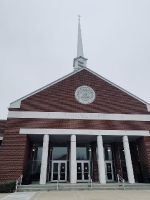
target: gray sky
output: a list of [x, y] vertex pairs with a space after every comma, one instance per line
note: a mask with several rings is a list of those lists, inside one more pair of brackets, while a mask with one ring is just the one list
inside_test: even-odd
[[77, 44], [77, 34], [78, 20], [77, 15], [81, 14], [81, 26], [84, 54], [87, 59], [88, 57], [87, 67], [144, 100], [150, 103], [150, 0], [59, 0], [0, 0], [0, 119], [7, 119], [7, 109], [10, 103], [32, 92], [73, 71], [73, 60], [76, 56]]

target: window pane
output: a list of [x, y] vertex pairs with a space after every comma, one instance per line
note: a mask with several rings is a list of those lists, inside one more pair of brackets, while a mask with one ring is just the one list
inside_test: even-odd
[[127, 172], [126, 164], [125, 161], [121, 161], [122, 172]]
[[82, 172], [82, 167], [81, 163], [77, 163], [77, 172]]
[[105, 160], [112, 160], [112, 154], [111, 147], [104, 147], [104, 152]]
[[41, 161], [35, 161], [33, 162], [32, 163], [32, 180], [34, 181], [38, 181], [40, 178], [40, 173], [41, 165]]
[[89, 160], [89, 148], [83, 147], [77, 147], [76, 150], [76, 159], [79, 160]]
[[108, 180], [112, 180], [112, 173], [107, 173], [107, 178]]
[[58, 172], [58, 163], [53, 163], [53, 172]]
[[120, 160], [125, 160], [124, 151], [124, 149], [123, 148], [119, 148], [120, 158]]
[[53, 156], [53, 160], [67, 160], [67, 147], [54, 147], [52, 153]]
[[43, 147], [33, 147], [32, 150], [31, 160], [41, 160], [42, 156], [42, 151]]
[[60, 172], [65, 172], [65, 163], [60, 163]]
[[89, 164], [88, 163], [84, 163], [84, 172], [89, 172]]

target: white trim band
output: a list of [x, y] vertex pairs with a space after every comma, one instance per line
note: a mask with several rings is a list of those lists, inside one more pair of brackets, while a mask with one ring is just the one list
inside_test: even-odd
[[3, 137], [0, 137], [0, 140], [3, 140]]
[[35, 129], [21, 128], [20, 130], [20, 134], [27, 134], [46, 135], [44, 134], [53, 135], [103, 135], [124, 136], [124, 135], [131, 136], [150, 136], [150, 135], [149, 131], [131, 130], [91, 130], [73, 129], [48, 129], [40, 128]]
[[77, 119], [94, 120], [113, 120], [130, 121], [150, 121], [150, 115], [142, 114], [114, 114], [96, 113], [77, 113], [59, 112], [39, 112], [21, 111], [9, 111], [8, 116], [8, 118], [27, 118], [52, 119]]

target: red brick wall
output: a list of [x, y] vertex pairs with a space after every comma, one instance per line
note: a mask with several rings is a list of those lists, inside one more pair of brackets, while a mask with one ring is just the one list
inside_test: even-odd
[[134, 142], [130, 142], [130, 150], [132, 163], [133, 167], [134, 175], [135, 180], [138, 181], [138, 174], [140, 174], [140, 172], [138, 160], [138, 156], [136, 147], [136, 143]]
[[150, 137], [141, 137], [141, 138], [137, 140], [138, 147], [139, 151], [140, 160], [141, 164], [144, 163], [147, 165], [149, 172], [149, 176], [150, 174]]
[[112, 143], [112, 147], [113, 151], [114, 162], [115, 166], [114, 165], [115, 169], [114, 177], [116, 180], [116, 175], [119, 174], [122, 176], [121, 169], [120, 160], [119, 155], [118, 144], [119, 143], [116, 142]]
[[0, 135], [1, 137], [5, 134], [4, 133], [6, 122], [6, 120], [0, 120]]
[[21, 128], [43, 128], [62, 129], [85, 129], [112, 130], [150, 130], [150, 122], [129, 121], [121, 121], [101, 120], [83, 120], [69, 119], [71, 120], [65, 119], [20, 119], [10, 118], [9, 121], [10, 122], [8, 129], [10, 129], [15, 125], [18, 129]]
[[99, 178], [98, 177], [98, 165], [97, 160], [96, 149], [97, 145], [96, 142], [92, 142], [91, 146], [92, 148], [92, 159], [93, 173], [92, 178], [93, 180], [91, 181], [98, 182]]
[[[14, 109], [10, 108], [9, 110], [27, 111], [61, 112], [70, 112], [103, 113], [144, 114], [148, 114], [146, 106], [142, 103], [103, 80], [97, 77], [86, 70], [82, 70], [74, 75], [26, 99], [22, 101], [20, 109]], [[34, 119], [8, 119], [6, 124], [5, 135], [2, 147], [0, 151], [0, 180], [17, 179], [22, 173], [29, 158], [30, 146], [30, 141], [26, 135], [19, 135], [19, 128], [55, 128], [62, 129], [60, 128], [73, 129], [93, 129], [116, 130], [150, 130], [150, 122], [123, 121], [99, 120], [78, 120]], [[75, 98], [75, 91], [78, 87], [84, 85], [92, 87], [96, 93], [96, 98], [92, 104], [86, 105], [80, 104]], [[148, 139], [145, 147], [150, 149], [149, 146], [150, 142]], [[145, 150], [147, 155], [149, 150]]]
[[[78, 112], [107, 113], [130, 113], [134, 114], [137, 113], [148, 114], [147, 109], [145, 105], [129, 95], [120, 90], [94, 75], [86, 70], [82, 70], [68, 78], [63, 80], [48, 88], [34, 95], [33, 95], [22, 101], [20, 109], [8, 109], [11, 110], [34, 111], [57, 112]], [[88, 105], [84, 105], [78, 102], [75, 98], [75, 92], [78, 87], [83, 85], [86, 85], [92, 87], [96, 94], [96, 98], [94, 102]]]
[[0, 181], [11, 180], [17, 180], [22, 173], [23, 175], [23, 170], [28, 161], [29, 157], [30, 148], [30, 144], [29, 139], [27, 135], [19, 135], [19, 125], [11, 122], [12, 121], [8, 119], [7, 122], [6, 126], [7, 126], [4, 133], [5, 136], [3, 140], [2, 147], [0, 150]]

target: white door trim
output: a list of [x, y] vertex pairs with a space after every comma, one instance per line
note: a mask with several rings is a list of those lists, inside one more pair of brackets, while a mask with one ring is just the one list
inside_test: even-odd
[[[82, 175], [82, 180], [78, 180], [77, 178], [77, 182], [89, 182], [90, 180], [90, 174], [91, 176], [90, 171], [91, 173], [90, 168], [90, 161], [86, 160], [77, 160], [77, 163], [81, 163], [82, 169], [82, 173], [81, 171]], [[84, 163], [88, 163], [89, 169], [88, 176], [88, 180], [85, 180], [84, 177]], [[77, 173], [77, 172], [76, 171], [76, 173]]]
[[[113, 165], [112, 161], [105, 161], [105, 172], [106, 178], [106, 182], [110, 182], [114, 181], [114, 176], [113, 169]], [[110, 163], [111, 164], [111, 168], [112, 178], [111, 180], [108, 180], [107, 175], [107, 163]]]
[[[52, 161], [52, 162], [51, 166], [52, 164], [51, 169], [51, 182], [57, 182], [57, 180], [53, 180], [53, 165], [54, 163], [58, 163], [58, 174], [59, 182], [67, 182], [67, 161], [60, 160], [59, 160]], [[65, 163], [65, 180], [60, 180], [60, 167], [61, 163]]]

